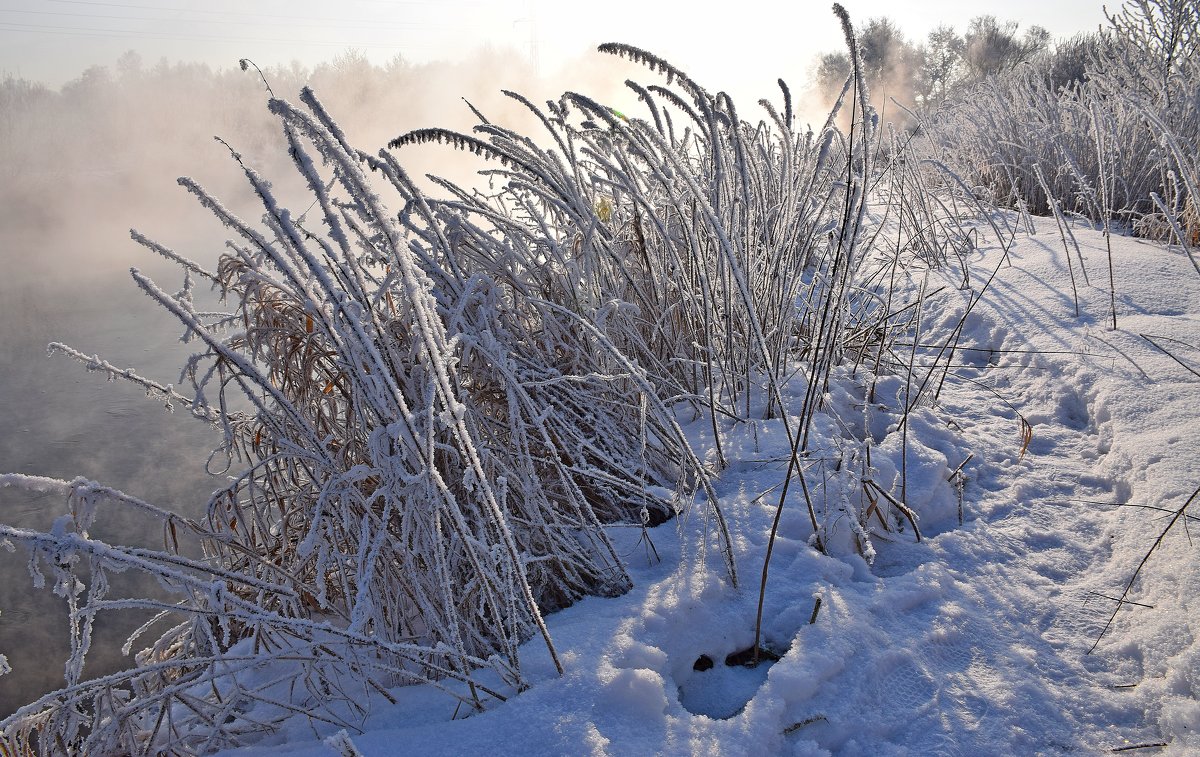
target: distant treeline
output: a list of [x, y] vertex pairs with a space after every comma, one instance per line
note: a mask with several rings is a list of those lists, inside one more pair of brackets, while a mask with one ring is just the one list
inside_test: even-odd
[[[873, 18], [862, 25], [857, 41], [858, 63], [883, 119], [932, 140], [948, 164], [991, 202], [1040, 214], [1062, 211], [1097, 221], [1127, 223], [1137, 233], [1165, 240], [1200, 243], [1200, 218], [1196, 204], [1200, 175], [1195, 146], [1200, 143], [1200, 0], [1134, 0], [1106, 13], [1106, 23], [1096, 30], [1055, 42], [1045, 29], [983, 15], [973, 19], [962, 34], [948, 26], [939, 26], [921, 44], [910, 41], [891, 18]], [[816, 86], [832, 102], [850, 77], [852, 62], [849, 52], [823, 54], [815, 71]]]
[[[9, 75], [0, 80], [0, 177], [12, 190], [15, 179], [25, 188], [53, 185], [62, 178], [143, 170], [148, 164], [179, 157], [178, 170], [196, 170], [195, 149], [211, 149], [213, 135], [221, 137], [249, 159], [279, 160], [281, 140], [278, 123], [266, 109], [267, 85], [280, 97], [293, 98], [305, 84], [316, 90], [364, 148], [374, 149], [409, 128], [456, 120], [459, 110], [464, 124], [472, 117], [459, 98], [466, 97], [477, 105], [509, 108], [494, 72], [503, 70], [505, 87], [530, 77], [520, 58], [484, 49], [465, 61], [415, 65], [398, 56], [385, 65], [374, 64], [353, 50], [312, 68], [300, 65], [264, 67], [261, 78], [253, 68], [243, 72], [234, 60], [229, 67], [214, 68], [205, 64], [163, 61], [149, 65], [134, 51], [127, 52], [112, 65], [93, 65], [57, 90], [40, 83]], [[169, 183], [174, 176], [156, 174]]]

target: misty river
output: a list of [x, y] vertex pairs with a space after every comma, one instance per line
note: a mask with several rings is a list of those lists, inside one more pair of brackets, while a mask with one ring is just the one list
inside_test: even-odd
[[[103, 177], [73, 177], [72, 182], [87, 182], [55, 204], [30, 202], [28, 207], [7, 206], [0, 223], [0, 472], [72, 479], [80, 475], [189, 516], [200, 515], [209, 494], [222, 483], [205, 472], [205, 463], [219, 436], [181, 408], [172, 413], [134, 384], [109, 380], [61, 354], [47, 356], [46, 343], [57, 340], [162, 382], [177, 382], [181, 362], [196, 346], [179, 343], [182, 327], [137, 289], [127, 272], [130, 266], [140, 267], [170, 292], [179, 289], [183, 275], [128, 239], [131, 224], [169, 243], [205, 238], [199, 246], [210, 265], [224, 236], [215, 220], [196, 207], [176, 220], [160, 206], [142, 218], [126, 217], [149, 208], [107, 208]], [[69, 653], [65, 602], [49, 587], [34, 590], [23, 548], [10, 553], [0, 548], [0, 654], [6, 654], [14, 671], [0, 679], [0, 717], [46, 692], [64, 686], [64, 664]], [[0, 523], [45, 531], [68, 508], [62, 497], [0, 488]], [[162, 528], [155, 522], [103, 506], [91, 535], [105, 541], [162, 548]], [[126, 636], [146, 618], [110, 617], [99, 630], [84, 673], [91, 677], [133, 664], [118, 652]], [[168, 176], [161, 179], [164, 191], [177, 190]]]

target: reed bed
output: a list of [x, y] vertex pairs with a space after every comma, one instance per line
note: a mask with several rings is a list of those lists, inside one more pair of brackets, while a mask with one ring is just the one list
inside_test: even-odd
[[[963, 88], [935, 112], [924, 114], [923, 125], [951, 164], [978, 192], [997, 204], [1042, 215], [1065, 214], [1084, 218], [1108, 228], [1112, 222], [1138, 234], [1182, 246], [1187, 253], [1200, 242], [1197, 208], [1200, 203], [1200, 169], [1195, 148], [1200, 142], [1200, 55], [1200, 4], [1192, 0], [1141, 0], [1125, 3], [1108, 17], [1108, 25], [1096, 34], [1060, 47], [1055, 54]], [[1063, 67], [1080, 72], [1066, 81], [1053, 73]]]

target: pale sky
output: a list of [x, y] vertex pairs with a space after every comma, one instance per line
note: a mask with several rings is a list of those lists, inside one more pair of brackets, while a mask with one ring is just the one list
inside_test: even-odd
[[[215, 67], [233, 67], [241, 57], [250, 57], [263, 67], [295, 60], [310, 66], [352, 48], [381, 64], [399, 55], [412, 62], [462, 58], [478, 47], [509, 48], [527, 59], [536, 54], [542, 72], [555, 71], [605, 41], [621, 41], [644, 47], [683, 68], [709, 88], [737, 90], [751, 80], [757, 89], [781, 76], [796, 85], [805, 81], [816, 53], [840, 49], [841, 36], [828, 3], [770, 0], [728, 0], [724, 2], [637, 0], [509, 0], [341, 0], [334, 2], [299, 0], [0, 0], [0, 76], [12, 75], [60, 86], [94, 63], [111, 66], [125, 50], [136, 50], [148, 66], [161, 60], [205, 62]], [[920, 41], [932, 27], [945, 22], [961, 32], [972, 17], [985, 14], [1047, 28], [1057, 39], [1103, 25], [1102, 0], [926, 0], [908, 5], [890, 0], [845, 0], [844, 4], [857, 23], [881, 14], [896, 20], [911, 40]]]

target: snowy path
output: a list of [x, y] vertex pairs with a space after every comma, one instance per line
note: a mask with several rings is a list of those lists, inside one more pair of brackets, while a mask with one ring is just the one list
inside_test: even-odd
[[[974, 530], [1002, 549], [972, 561], [988, 570], [973, 572], [972, 586], [989, 595], [988, 605], [1013, 626], [1013, 639], [1031, 640], [1031, 671], [1045, 689], [1046, 702], [1028, 701], [1033, 718], [1022, 722], [1035, 751], [1099, 751], [1140, 744], [1168, 743], [1181, 754], [1199, 748], [1200, 655], [1196, 647], [1200, 574], [1185, 529], [1179, 528], [1155, 554], [1129, 598], [1151, 607], [1124, 607], [1093, 653], [1088, 654], [1116, 605], [1109, 597], [1119, 597], [1137, 565], [1165, 525], [1162, 512], [1097, 504], [1122, 502], [1177, 510], [1200, 483], [1200, 459], [1195, 420], [1200, 380], [1139, 334], [1182, 341], [1161, 341], [1194, 368], [1200, 361], [1200, 281], [1182, 254], [1136, 240], [1113, 238], [1119, 330], [1107, 330], [1108, 297], [1100, 288], [1081, 290], [1082, 319], [1072, 317], [1068, 277], [1052, 226], [1043, 226], [1041, 236], [1022, 241], [1010, 269], [1003, 269], [986, 304], [994, 319], [1020, 329], [1020, 341], [1038, 349], [1090, 352], [1091, 356], [1039, 355], [1028, 360], [1028, 370], [998, 383], [1034, 426], [1027, 469], [998, 460], [980, 473], [980, 485], [997, 490], [983, 499], [984, 508]], [[1103, 239], [1097, 234], [1080, 235], [1093, 283], [1107, 282]], [[971, 560], [971, 552], [957, 553], [947, 539], [945, 563]]]
[[[1181, 253], [1135, 240], [1114, 237], [1119, 330], [1107, 331], [1108, 293], [1097, 286], [1080, 290], [1082, 318], [1074, 318], [1064, 252], [1051, 223], [1036, 236], [1019, 238], [1012, 259], [969, 320], [962, 345], [1008, 352], [963, 352], [962, 380], [948, 382], [936, 412], [917, 414], [914, 472], [942, 476], [971, 450], [963, 526], [943, 515], [921, 523], [927, 539], [918, 545], [902, 533], [874, 541], [879, 556], [871, 567], [858, 557], [827, 558], [807, 547], [807, 515], [792, 501], [783, 519], [771, 567], [765, 630], [767, 645], [787, 652], [779, 662], [753, 670], [723, 665], [725, 656], [751, 645], [759, 571], [770, 525], [772, 497], [753, 500], [781, 478], [782, 434], [769, 423], [729, 430], [724, 445], [739, 460], [724, 472], [719, 488], [739, 552], [744, 584], [736, 591], [723, 581], [715, 555], [709, 571], [694, 571], [702, 523], [666, 524], [651, 533], [661, 561], [653, 561], [636, 532], [620, 535], [637, 587], [619, 600], [588, 599], [548, 619], [568, 672], [556, 678], [539, 644], [525, 645], [532, 689], [478, 716], [451, 722], [453, 704], [427, 690], [397, 689], [400, 706], [382, 709], [352, 741], [365, 754], [419, 753], [560, 754], [1093, 754], [1142, 745], [1136, 754], [1200, 754], [1200, 545], [1191, 545], [1182, 520], [1151, 558], [1134, 590], [1093, 653], [1088, 653], [1116, 605], [1099, 595], [1117, 597], [1166, 522], [1156, 510], [1091, 504], [1122, 502], [1177, 510], [1200, 483], [1200, 378], [1138, 334], [1148, 334], [1194, 370], [1200, 371], [1200, 279]], [[1107, 283], [1102, 236], [1077, 229], [1093, 284]], [[286, 747], [290, 755], [329, 754], [329, 747], [314, 742]], [[943, 321], [953, 322], [961, 295], [946, 294]], [[999, 394], [1033, 426], [1025, 455], [1019, 419]], [[971, 263], [978, 274], [996, 263], [995, 250]], [[946, 429], [946, 418], [962, 432], [958, 443]], [[816, 622], [810, 625], [815, 596], [822, 599]]]

